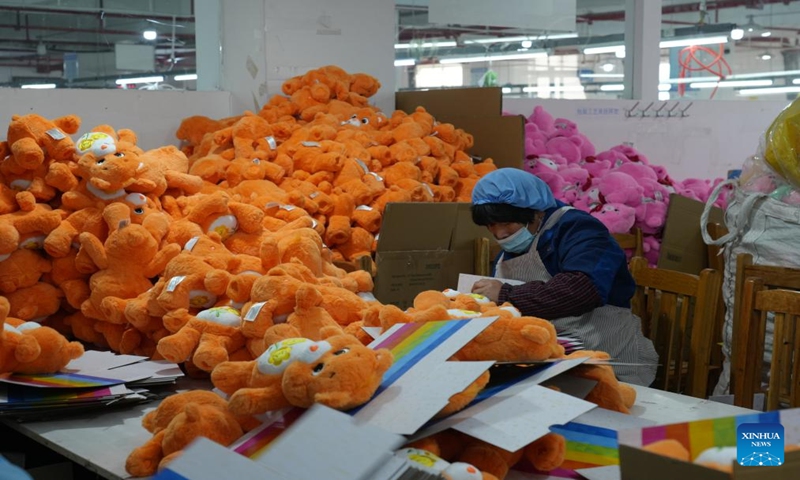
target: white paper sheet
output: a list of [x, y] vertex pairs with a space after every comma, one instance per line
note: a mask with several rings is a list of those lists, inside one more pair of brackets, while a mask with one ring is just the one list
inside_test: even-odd
[[484, 279], [497, 280], [512, 285], [520, 285], [525, 282], [515, 280], [491, 277], [482, 276], [467, 274], [460, 274], [456, 290], [462, 293], [471, 293], [473, 285], [478, 281]]
[[280, 473], [269, 467], [257, 464], [246, 457], [231, 451], [219, 444], [203, 437], [198, 437], [177, 459], [169, 463], [168, 467], [152, 477], [152, 480], [176, 480], [180, 479], [203, 480], [218, 480], [224, 478], [237, 478], [241, 479], [254, 478], [266, 478], [278, 480], [300, 480], [299, 477], [287, 476]]
[[[255, 463], [268, 466], [279, 473], [298, 480], [324, 479], [329, 480], [350, 480], [364, 478], [369, 478], [370, 473], [378, 469], [385, 458], [406, 441], [403, 437], [389, 433], [373, 426], [355, 421], [351, 416], [321, 405], [315, 405], [281, 435]], [[222, 478], [249, 478], [228, 474]], [[263, 476], [259, 478], [273, 478]]]
[[129, 355], [119, 355], [112, 352], [106, 352], [91, 350], [86, 350], [82, 356], [77, 359], [71, 361], [64, 370], [65, 372], [76, 373], [83, 373], [83, 371], [89, 371], [108, 370], [143, 361], [149, 357]]
[[618, 465], [612, 465], [608, 466], [599, 467], [575, 470], [575, 471], [584, 477], [588, 480], [619, 480], [621, 477], [620, 469]]
[[493, 362], [446, 362], [423, 368], [415, 368], [409, 371], [357, 413], [355, 418], [387, 431], [403, 435], [412, 435], [446, 406], [451, 396], [464, 390], [484, 372], [492, 366]]

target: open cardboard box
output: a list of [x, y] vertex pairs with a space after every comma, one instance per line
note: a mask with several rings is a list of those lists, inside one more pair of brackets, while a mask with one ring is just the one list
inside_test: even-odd
[[731, 474], [696, 464], [670, 458], [641, 449], [656, 440], [675, 439], [685, 445], [693, 459], [707, 448], [736, 446], [737, 426], [742, 423], [781, 423], [784, 428], [784, 441], [786, 446], [800, 443], [800, 409], [792, 409], [764, 413], [722, 418], [620, 431], [618, 435], [621, 480], [675, 480], [794, 480], [800, 478], [800, 451], [786, 452], [783, 465], [767, 467], [746, 467], [735, 463]]
[[492, 237], [487, 230], [474, 224], [471, 219], [470, 204], [464, 203], [389, 203], [386, 208], [376, 253], [376, 264], [377, 274], [373, 293], [380, 302], [393, 304], [404, 309], [411, 306], [416, 295], [425, 290], [443, 290], [457, 285], [459, 273], [475, 273], [475, 239]]
[[468, 153], [479, 158], [492, 158], [498, 167], [512, 167], [521, 168], [524, 157], [524, 118], [520, 116], [502, 116], [502, 90], [498, 87], [475, 87], [426, 90], [422, 91], [402, 91], [396, 93], [396, 109], [412, 113], [418, 106], [422, 106], [440, 122], [452, 123], [456, 128], [461, 128], [474, 137], [474, 144]]
[[[704, 207], [704, 203], [676, 194], [671, 194], [658, 263], [658, 268], [672, 270], [697, 275], [704, 269], [708, 267], [708, 258], [707, 247], [702, 238], [700, 220]], [[709, 222], [724, 224], [724, 212], [715, 206], [711, 211], [709, 218]]]

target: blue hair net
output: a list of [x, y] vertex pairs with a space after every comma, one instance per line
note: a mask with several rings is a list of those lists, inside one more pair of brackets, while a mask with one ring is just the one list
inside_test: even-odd
[[491, 172], [477, 182], [472, 193], [472, 204], [477, 205], [495, 203], [505, 204], [517, 207], [543, 211], [557, 206], [554, 196], [548, 185], [539, 178], [532, 174], [515, 168], [503, 168]]

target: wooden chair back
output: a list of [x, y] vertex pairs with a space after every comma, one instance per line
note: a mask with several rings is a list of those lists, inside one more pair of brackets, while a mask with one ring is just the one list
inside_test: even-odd
[[645, 258], [636, 257], [631, 260], [630, 269], [636, 284], [636, 291], [632, 300], [633, 312], [642, 319], [644, 334], [652, 340], [659, 355], [659, 366], [653, 387], [702, 398], [707, 398], [709, 364], [711, 349], [717, 341], [713, 336], [718, 298], [721, 291], [721, 274], [713, 269], [704, 269], [699, 276], [679, 272], [649, 267]]
[[741, 310], [743, 322], [739, 325], [740, 330], [734, 331], [734, 337], [745, 336], [747, 341], [743, 342], [738, 352], [748, 360], [736, 382], [738, 386], [734, 399], [737, 405], [752, 407], [754, 394], [761, 391], [762, 374], [767, 314], [771, 312], [774, 316], [774, 339], [766, 401], [766, 410], [777, 410], [783, 400], [791, 408], [800, 407], [800, 361], [797, 357], [800, 353], [800, 329], [797, 322], [800, 317], [800, 291], [767, 288], [762, 278], [750, 277], [745, 282], [743, 288]]
[[623, 234], [612, 234], [613, 237], [623, 250], [633, 250], [633, 257], [639, 257], [643, 256], [643, 235], [641, 229], [637, 228], [634, 228], [631, 233]]
[[[709, 378], [709, 395], [711, 394], [718, 381], [723, 368], [724, 356], [722, 349], [722, 341], [713, 345], [711, 354]], [[718, 271], [724, 278], [725, 272], [725, 260], [722, 254], [722, 248], [717, 245], [707, 245], [708, 267]], [[713, 337], [716, 339], [722, 339], [722, 332], [724, 327], [725, 313], [724, 299], [720, 291], [719, 301], [715, 323]], [[712, 239], [716, 240], [727, 234], [728, 230], [725, 226], [719, 223], [707, 223], [707, 230]]]
[[736, 404], [743, 407], [752, 408], [752, 399], [753, 387], [747, 384], [749, 376], [747, 368], [752, 368], [753, 362], [759, 365], [763, 357], [763, 335], [761, 339], [762, 344], [760, 348], [762, 356], [758, 357], [747, 356], [756, 350], [751, 345], [748, 349], [748, 341], [756, 341], [752, 337], [748, 338], [745, 333], [760, 327], [748, 324], [754, 319], [750, 314], [753, 308], [751, 304], [744, 304], [747, 297], [745, 286], [749, 279], [759, 279], [758, 285], [766, 289], [800, 290], [800, 268], [774, 266], [754, 265], [751, 254], [741, 254], [737, 256], [734, 292], [734, 310], [732, 319], [731, 372], [731, 389]]

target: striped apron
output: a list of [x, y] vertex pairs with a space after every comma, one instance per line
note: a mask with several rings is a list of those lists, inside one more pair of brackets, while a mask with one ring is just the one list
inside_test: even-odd
[[[658, 356], [651, 341], [642, 334], [641, 321], [630, 309], [607, 305], [595, 309], [580, 316], [567, 317], [551, 320], [559, 335], [574, 337], [582, 341], [586, 349], [604, 351], [608, 353], [613, 361], [624, 363], [645, 363], [649, 365], [617, 365], [613, 366], [616, 375], [620, 381], [645, 386], [650, 385], [655, 378]], [[496, 276], [525, 282], [538, 281], [547, 282], [552, 278], [542, 261], [537, 250], [538, 241], [542, 233], [552, 228], [571, 207], [562, 207], [551, 215], [537, 236], [529, 252], [507, 261], [499, 261], [496, 271]]]

